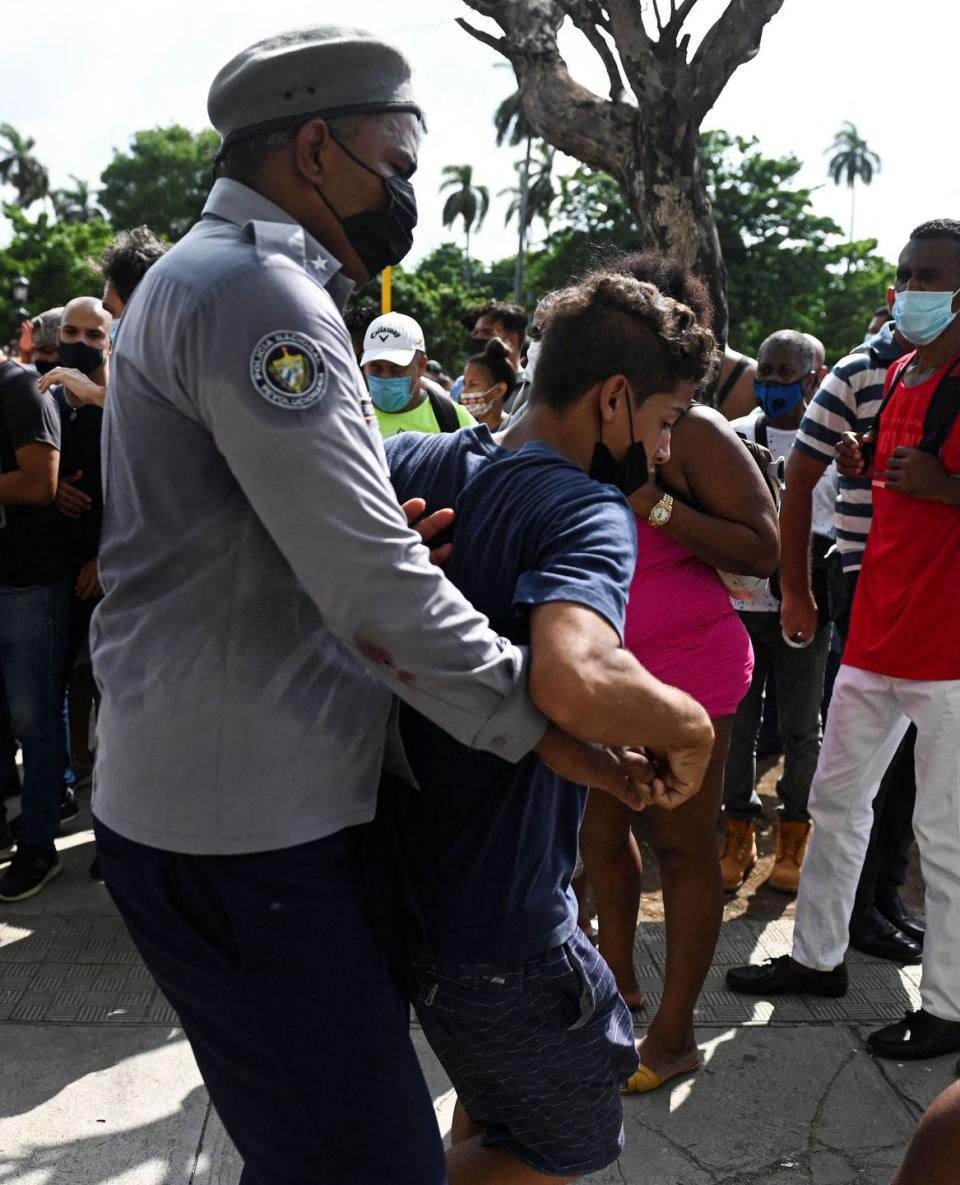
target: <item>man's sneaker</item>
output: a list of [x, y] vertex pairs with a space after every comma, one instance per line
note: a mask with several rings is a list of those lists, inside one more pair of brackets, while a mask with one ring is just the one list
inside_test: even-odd
[[0, 879], [0, 902], [14, 902], [31, 898], [40, 892], [46, 884], [60, 874], [61, 866], [53, 843], [44, 845], [32, 845], [18, 848], [7, 870]]
[[775, 863], [768, 882], [771, 888], [785, 893], [796, 894], [799, 888], [801, 870], [812, 827], [811, 822], [780, 822], [778, 828]]
[[8, 824], [5, 819], [0, 825], [0, 861], [6, 861], [11, 857], [15, 849], [16, 841], [15, 837]]
[[741, 820], [730, 818], [724, 818], [724, 846], [720, 856], [720, 862], [724, 891], [732, 892], [740, 887], [755, 865], [758, 857], [754, 823], [750, 820]]
[[848, 987], [848, 973], [844, 963], [830, 971], [800, 970], [788, 954], [761, 964], [736, 967], [729, 969], [726, 974], [727, 985], [734, 992], [765, 997], [788, 993], [836, 998], [845, 995]]
[[72, 821], [79, 817], [80, 811], [75, 789], [70, 786], [65, 786], [63, 792], [60, 804], [59, 813], [60, 822], [63, 823]]

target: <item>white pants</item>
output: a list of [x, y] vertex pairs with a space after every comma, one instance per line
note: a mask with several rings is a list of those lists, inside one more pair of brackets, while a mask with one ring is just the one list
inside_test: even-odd
[[891, 678], [843, 665], [836, 680], [816, 776], [812, 784], [808, 808], [815, 826], [801, 875], [792, 955], [801, 965], [827, 971], [841, 963], [848, 944], [848, 927], [873, 821], [872, 803], [881, 779], [912, 720], [918, 727], [915, 756], [917, 790], [914, 823], [925, 887], [926, 936], [924, 946], [921, 994], [924, 1010], [939, 1018], [960, 1022], [960, 681], [920, 681]]

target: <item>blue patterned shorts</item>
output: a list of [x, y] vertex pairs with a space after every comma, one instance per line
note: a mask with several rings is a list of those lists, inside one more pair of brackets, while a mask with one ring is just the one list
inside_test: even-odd
[[577, 928], [566, 944], [526, 961], [501, 965], [461, 965], [417, 955], [410, 959], [414, 1006], [424, 1032], [472, 1121], [485, 1130], [484, 1144], [500, 1147], [544, 1174], [570, 1176], [595, 1171], [615, 1161], [624, 1145], [620, 1087], [638, 1066], [632, 1019], [606, 963]]

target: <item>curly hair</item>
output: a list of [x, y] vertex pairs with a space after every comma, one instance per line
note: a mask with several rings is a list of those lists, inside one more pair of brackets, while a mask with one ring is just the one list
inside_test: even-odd
[[170, 244], [162, 240], [145, 224], [128, 231], [122, 231], [103, 252], [98, 263], [98, 269], [106, 284], [115, 289], [121, 300], [126, 304], [149, 268], [170, 249]]
[[704, 280], [677, 258], [652, 249], [641, 251], [629, 252], [609, 257], [597, 271], [610, 272], [631, 276], [635, 279], [651, 283], [664, 295], [689, 306], [694, 312], [703, 327], [712, 328], [714, 315], [714, 307]]
[[570, 407], [592, 386], [620, 373], [629, 380], [639, 402], [657, 392], [672, 392], [680, 382], [699, 382], [709, 370], [716, 350], [712, 332], [701, 324], [695, 312], [688, 306], [662, 294], [653, 284], [620, 274], [596, 272], [576, 284], [557, 293], [546, 312], [541, 350], [531, 397], [559, 411]]

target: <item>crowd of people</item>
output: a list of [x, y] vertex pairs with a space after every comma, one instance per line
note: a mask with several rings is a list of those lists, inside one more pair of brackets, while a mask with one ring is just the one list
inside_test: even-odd
[[[171, 250], [145, 227], [122, 233], [101, 259], [102, 296], [71, 293], [25, 326], [21, 358], [0, 361], [0, 777], [22, 809], [10, 820], [0, 799], [0, 903], [28, 900], [60, 873], [55, 838], [92, 779], [98, 855], [90, 874], [105, 880], [149, 968], [178, 1011], [217, 1109], [245, 1160], [244, 1183], [335, 1181], [567, 1182], [613, 1162], [623, 1145], [621, 1094], [650, 1092], [699, 1065], [693, 1013], [719, 938], [725, 893], [739, 892], [757, 861], [757, 748], [764, 715], [775, 718], [784, 755], [771, 889], [799, 896], [793, 955], [728, 972], [736, 993], [844, 995], [847, 945], [901, 965], [922, 960], [921, 1009], [868, 1037], [877, 1057], [920, 1060], [960, 1051], [960, 638], [950, 624], [953, 580], [960, 577], [960, 221], [925, 222], [910, 233], [880, 314], [831, 368], [817, 339], [784, 325], [763, 340], [755, 360], [717, 346], [708, 287], [690, 268], [653, 250], [612, 256], [527, 310], [502, 300], [464, 311], [462, 356], [437, 360], [413, 316], [348, 306], [351, 289], [406, 253], [416, 219], [412, 187], [420, 120], [405, 61], [388, 44], [350, 30], [318, 29], [255, 44], [223, 68], [210, 91], [210, 116], [223, 138], [216, 181], [199, 225]], [[667, 952], [663, 998], [638, 1042], [633, 1023], [645, 1011], [633, 958], [643, 870], [633, 821], [644, 810], [662, 877]], [[406, 1028], [408, 1001], [458, 1092], [452, 1147], [445, 1157]], [[912, 916], [900, 898], [916, 837], [926, 890], [925, 921]], [[937, 1182], [928, 1137], [918, 1137], [918, 1171], [905, 1164], [900, 1182]], [[313, 1070], [332, 1059], [356, 1067], [330, 1083]], [[366, 1072], [379, 1067], [375, 1102]]]

